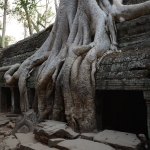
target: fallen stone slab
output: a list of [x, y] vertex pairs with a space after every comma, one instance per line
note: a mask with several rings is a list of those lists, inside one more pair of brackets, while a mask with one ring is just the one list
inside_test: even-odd
[[0, 135], [0, 144], [3, 140], [4, 138], [4, 135]]
[[66, 123], [62, 122], [55, 121], [49, 120], [48, 121], [41, 123], [36, 126], [34, 130], [35, 138], [40, 141], [45, 143], [48, 144], [48, 140], [50, 139], [59, 138], [63, 138], [74, 139], [78, 137], [79, 135], [79, 133], [74, 132], [71, 128], [66, 125]]
[[54, 147], [59, 143], [63, 141], [65, 141], [65, 139], [61, 138], [58, 138], [54, 139], [49, 139], [48, 144], [49, 147]]
[[6, 119], [2, 119], [4, 120], [0, 120], [0, 126], [4, 125], [8, 123], [9, 123], [10, 120]]
[[45, 120], [45, 121], [38, 124], [38, 126], [45, 127], [43, 126], [50, 127], [57, 125], [67, 125], [67, 123], [58, 121], [50, 120]]
[[12, 132], [12, 130], [8, 130], [4, 133], [4, 137], [10, 136]]
[[7, 114], [6, 117], [18, 117], [20, 115], [18, 114]]
[[134, 150], [138, 148], [142, 147], [142, 143], [141, 142], [137, 137], [135, 134], [122, 132], [110, 130], [105, 130], [101, 132], [100, 132], [96, 135], [95, 136], [93, 140], [97, 142], [104, 143], [110, 145], [115, 148], [117, 148], [123, 150]]
[[15, 150], [15, 148], [19, 146], [19, 140], [14, 137], [14, 136], [11, 135], [7, 137], [3, 140], [3, 142], [5, 146], [3, 147], [5, 147], [4, 150]]
[[55, 148], [51, 148], [47, 146], [40, 143], [32, 144], [34, 143], [26, 143], [28, 144], [24, 144], [20, 145], [20, 150], [59, 150]]
[[4, 135], [7, 131], [0, 131], [0, 135]]
[[115, 149], [108, 145], [106, 145], [104, 144], [91, 141], [82, 139], [77, 139], [73, 140], [66, 140], [57, 144], [57, 148], [61, 150], [115, 150]]
[[3, 141], [1, 144], [0, 142], [0, 150], [4, 150], [5, 145], [4, 145]]
[[96, 134], [97, 133], [82, 133], [81, 136], [82, 139], [85, 139], [93, 141], [93, 139]]
[[10, 121], [8, 125], [7, 123], [7, 128], [9, 128], [13, 129], [15, 127], [15, 123], [11, 122]]
[[31, 132], [30, 132], [26, 134], [22, 133], [17, 133], [15, 134], [17, 138], [21, 144], [34, 143], [38, 143], [38, 141], [34, 138], [34, 134]]

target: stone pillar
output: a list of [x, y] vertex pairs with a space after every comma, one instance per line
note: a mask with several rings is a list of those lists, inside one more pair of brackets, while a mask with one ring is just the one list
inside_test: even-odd
[[15, 103], [14, 100], [15, 102], [14, 97], [15, 99], [14, 88], [13, 87], [10, 87], [11, 95], [11, 113], [15, 113]]
[[149, 139], [150, 137], [150, 91], [146, 91], [142, 92], [144, 93], [144, 99], [146, 100], [147, 110], [147, 121], [148, 133]]
[[2, 110], [1, 111], [2, 108], [2, 96], [1, 92], [2, 90], [0, 86], [0, 113]]

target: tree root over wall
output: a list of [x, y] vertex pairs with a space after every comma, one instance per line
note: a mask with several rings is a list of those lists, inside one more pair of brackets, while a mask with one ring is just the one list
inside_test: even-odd
[[112, 4], [107, 0], [60, 0], [60, 3], [55, 23], [49, 36], [42, 46], [30, 57], [24, 61], [21, 65], [18, 64], [0, 68], [0, 71], [4, 70], [8, 70], [5, 74], [6, 84], [11, 85], [18, 81], [18, 83], [20, 94], [20, 104], [22, 113], [29, 112], [29, 105], [27, 93], [26, 80], [34, 68], [40, 65], [36, 79], [36, 83], [35, 87], [36, 93], [34, 107], [38, 107], [38, 121], [40, 122], [49, 116], [50, 119], [59, 120], [63, 121], [65, 117], [70, 127], [79, 132], [88, 132], [96, 130], [95, 103], [94, 105], [95, 91], [95, 78], [96, 66], [100, 64], [102, 58], [106, 55], [113, 52], [118, 52], [117, 47], [115, 22], [122, 22], [133, 19], [142, 15], [149, 14], [150, 12], [150, 1], [139, 4], [131, 5], [123, 5], [121, 0], [112, 0]]

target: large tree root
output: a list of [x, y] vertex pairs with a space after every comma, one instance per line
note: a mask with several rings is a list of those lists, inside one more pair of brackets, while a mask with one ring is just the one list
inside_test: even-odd
[[[34, 104], [34, 107], [38, 114], [38, 121], [41, 121], [49, 117], [50, 119], [67, 121], [69, 125], [75, 130], [79, 132], [90, 132], [96, 129], [95, 104], [94, 105], [95, 91], [95, 80], [96, 64], [99, 65], [105, 56], [113, 52], [118, 52], [117, 49], [116, 32], [115, 21], [121, 22], [128, 20], [150, 13], [150, 1], [144, 3], [133, 5], [123, 5], [121, 0], [113, 0], [112, 6], [108, 0], [61, 0], [55, 23], [53, 27], [52, 31], [47, 39], [39, 50], [20, 65], [18, 69], [14, 66], [12, 67], [0, 68], [0, 71], [9, 69], [5, 75], [6, 82], [10, 85], [14, 85], [14, 82], [19, 81], [21, 112], [27, 112], [29, 108], [26, 85], [26, 81], [30, 74], [30, 73], [35, 67], [40, 65], [36, 79], [36, 83], [35, 87], [36, 91], [36, 96]], [[24, 116], [20, 121], [19, 127], [24, 123], [28, 124]], [[14, 130], [16, 131], [18, 127]]]
[[32, 109], [28, 111], [27, 112], [22, 114], [22, 115], [18, 117], [15, 123], [15, 126], [12, 132], [13, 135], [15, 135], [15, 134], [20, 128], [24, 126], [28, 127], [29, 131], [29, 132], [33, 132], [35, 125], [36, 127], [37, 121], [37, 116], [33, 109]]

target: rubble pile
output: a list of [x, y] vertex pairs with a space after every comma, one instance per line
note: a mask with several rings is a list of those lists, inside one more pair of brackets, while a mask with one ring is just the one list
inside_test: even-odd
[[9, 120], [5, 126], [5, 131], [0, 130], [0, 136], [3, 136], [3, 138], [0, 142], [0, 150], [142, 150], [143, 148], [143, 143], [139, 140], [135, 134], [121, 132], [109, 130], [105, 130], [98, 133], [81, 133], [81, 134], [74, 132], [71, 128], [67, 126], [67, 123], [49, 120], [47, 120], [44, 122], [39, 123], [35, 128], [33, 134], [32, 132], [26, 133], [15, 133], [15, 136], [11, 135], [11, 131], [8, 135], [6, 133], [14, 128], [15, 124], [14, 122]]

